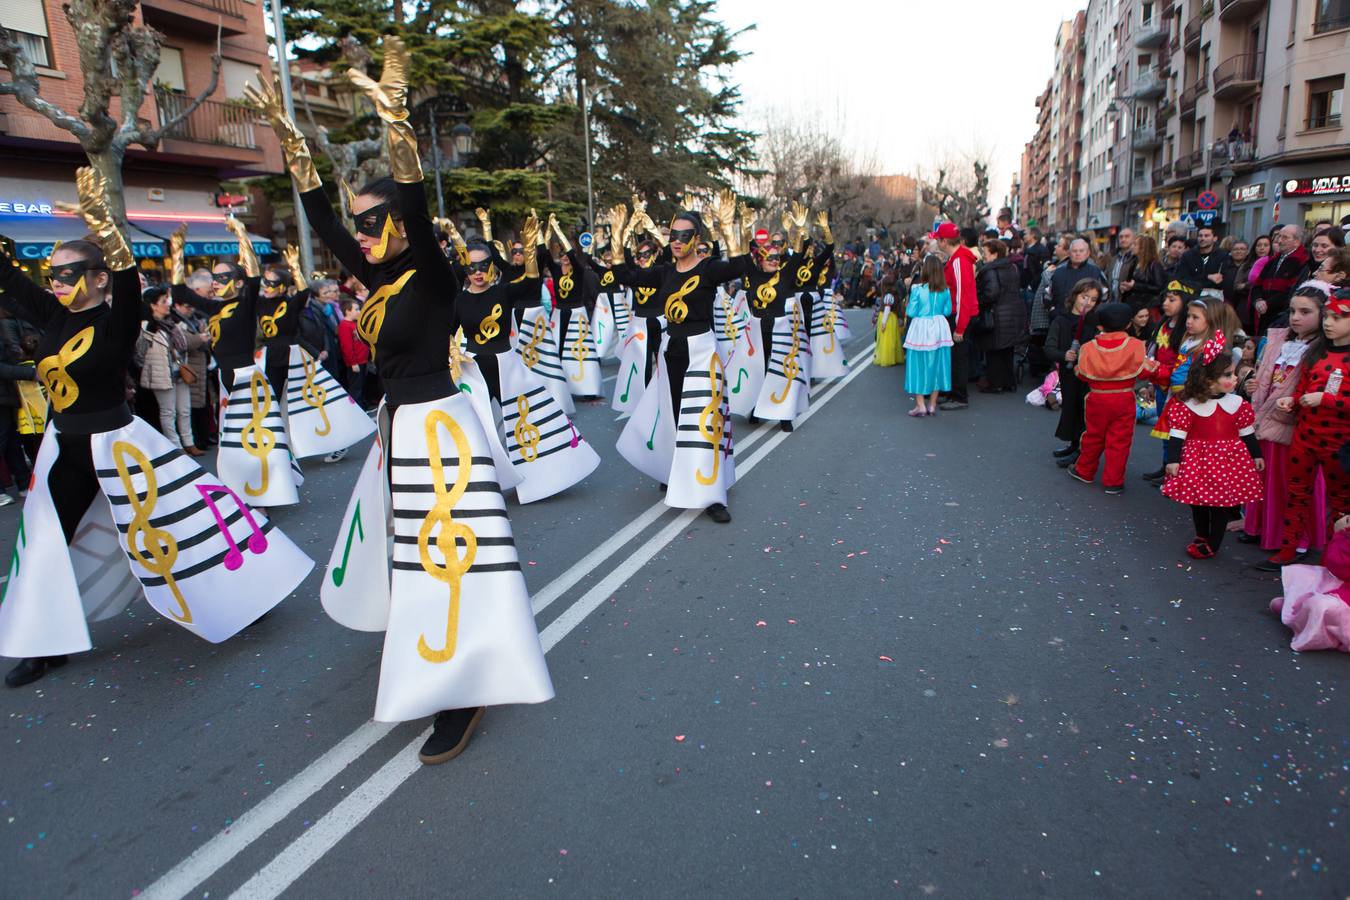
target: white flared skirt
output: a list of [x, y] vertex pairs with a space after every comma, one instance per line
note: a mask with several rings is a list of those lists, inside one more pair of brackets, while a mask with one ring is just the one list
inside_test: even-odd
[[315, 357], [298, 345], [291, 345], [287, 386], [287, 428], [292, 451], [297, 459], [325, 455], [350, 447], [374, 433], [375, 426], [371, 418]]

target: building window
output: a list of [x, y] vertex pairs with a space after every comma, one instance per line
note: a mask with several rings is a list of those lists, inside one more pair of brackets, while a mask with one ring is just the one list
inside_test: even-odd
[[14, 32], [24, 52], [35, 66], [50, 67], [52, 62], [51, 49], [43, 0], [8, 0], [0, 12], [0, 24]]
[[1329, 31], [1350, 28], [1350, 0], [1315, 0], [1313, 30], [1314, 34], [1321, 34]]
[[1341, 124], [1342, 100], [1345, 75], [1340, 75], [1308, 82], [1308, 99], [1306, 129], [1326, 129], [1339, 128]]
[[186, 93], [186, 86], [184, 76], [181, 51], [175, 47], [161, 47], [160, 61], [153, 80], [156, 85], [178, 93]]

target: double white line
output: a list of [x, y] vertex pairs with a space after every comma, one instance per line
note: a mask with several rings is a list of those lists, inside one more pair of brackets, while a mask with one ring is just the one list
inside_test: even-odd
[[[368, 722], [305, 768], [139, 894], [148, 900], [184, 897], [269, 831], [392, 731], [395, 725]], [[431, 731], [429, 727], [284, 849], [230, 896], [239, 900], [269, 900], [278, 896], [337, 844], [421, 767], [416, 753]], [[541, 643], [546, 654], [691, 524], [703, 511], [685, 509], [620, 563], [541, 631]], [[632, 540], [671, 509], [659, 501], [535, 594], [532, 602], [536, 616], [620, 550], [635, 546]], [[741, 451], [762, 441], [755, 453], [737, 465], [738, 483], [789, 436], [766, 423], [755, 430], [737, 449]], [[858, 353], [856, 365], [844, 379], [823, 386], [823, 394], [798, 421], [799, 425], [833, 399], [872, 362], [874, 343]]]

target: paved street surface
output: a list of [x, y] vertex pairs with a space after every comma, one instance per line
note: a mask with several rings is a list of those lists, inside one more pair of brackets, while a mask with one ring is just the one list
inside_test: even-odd
[[[581, 407], [577, 424], [603, 455], [601, 468], [575, 491], [511, 512], [558, 697], [548, 704], [490, 710], [468, 753], [443, 767], [421, 768], [414, 755], [427, 721], [392, 727], [371, 724], [382, 635], [345, 631], [322, 613], [317, 588], [361, 453], [337, 465], [308, 464], [302, 506], [278, 512], [278, 523], [321, 564], [297, 594], [240, 637], [212, 647], [139, 605], [94, 628], [95, 649], [31, 688], [0, 691], [0, 897], [184, 896], [771, 897], [1345, 897], [1350, 891], [1350, 660], [1341, 654], [1292, 654], [1285, 629], [1265, 610], [1279, 583], [1246, 567], [1257, 551], [1233, 544], [1213, 563], [1186, 560], [1189, 514], [1139, 481], [1161, 451], [1139, 431], [1126, 496], [1113, 498], [1071, 481], [1049, 461], [1055, 417], [1012, 396], [979, 397], [970, 411], [911, 421], [900, 396], [901, 370], [866, 366], [867, 316], [853, 311], [855, 371], [847, 385], [820, 384], [811, 416], [790, 436], [736, 422], [738, 469], [730, 526], [656, 506], [662, 496], [613, 452], [619, 428], [606, 404]], [[18, 506], [0, 511], [0, 553], [9, 558]]]

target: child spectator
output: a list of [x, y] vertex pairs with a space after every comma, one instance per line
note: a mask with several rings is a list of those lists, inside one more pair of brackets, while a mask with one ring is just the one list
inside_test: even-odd
[[1093, 337], [1093, 331], [1088, 328], [1088, 316], [1100, 300], [1103, 286], [1096, 278], [1084, 278], [1074, 284], [1065, 300], [1065, 307], [1052, 321], [1044, 347], [1047, 358], [1058, 365], [1060, 375], [1061, 413], [1055, 435], [1067, 444], [1052, 452], [1061, 468], [1067, 468], [1076, 462], [1084, 426], [1086, 387], [1075, 372], [1080, 347], [1083, 342]]
[[360, 310], [360, 304], [353, 299], [345, 298], [340, 301], [340, 307], [342, 318], [338, 325], [338, 339], [343, 365], [347, 372], [347, 391], [356, 402], [364, 408], [364, 390], [366, 367], [370, 360], [369, 346], [358, 336], [356, 323]]
[[1186, 553], [1197, 560], [1215, 557], [1238, 505], [1263, 498], [1263, 486], [1259, 474], [1265, 466], [1254, 433], [1255, 414], [1250, 405], [1232, 392], [1237, 385], [1233, 357], [1221, 331], [1208, 339], [1196, 352], [1181, 390], [1170, 400], [1165, 415], [1170, 430], [1167, 448], [1166, 481], [1161, 489], [1166, 497], [1191, 506], [1196, 535]]
[[1289, 565], [1282, 572], [1283, 596], [1272, 600], [1271, 610], [1280, 615], [1282, 622], [1294, 632], [1290, 648], [1298, 652], [1329, 649], [1350, 652], [1350, 583], [1350, 529], [1350, 514], [1335, 522], [1334, 534], [1322, 557], [1321, 565]]
[[895, 308], [897, 304], [895, 279], [888, 275], [882, 282], [882, 296], [878, 302], [878, 308], [874, 318], [877, 334], [876, 341], [875, 364], [881, 367], [888, 367], [904, 363], [904, 353], [901, 343], [900, 315]]
[[923, 260], [919, 279], [911, 286], [907, 307], [908, 322], [904, 342], [907, 358], [905, 369], [905, 391], [915, 396], [915, 407], [907, 413], [912, 417], [931, 416], [938, 412], [938, 393], [951, 388], [951, 358], [953, 338], [946, 316], [950, 315], [952, 302], [941, 260], [936, 254], [930, 254]]
[[[1185, 301], [1185, 313], [1179, 330], [1176, 326], [1167, 331], [1165, 346], [1161, 328], [1155, 359], [1160, 365], [1150, 373], [1149, 379], [1165, 390], [1165, 397], [1161, 398], [1159, 419], [1152, 432], [1154, 437], [1167, 441], [1169, 436], [1167, 421], [1168, 410], [1173, 398], [1181, 392], [1188, 374], [1192, 355], [1214, 335], [1216, 329], [1211, 317], [1211, 308], [1205, 300], [1197, 297], [1195, 288], [1174, 280], [1169, 286], [1163, 310], [1166, 315], [1174, 296]], [[1146, 480], [1160, 484], [1166, 473], [1161, 470], [1144, 476]]]
[[1236, 365], [1237, 393], [1250, 402], [1253, 395], [1256, 371], [1256, 360], [1257, 342], [1255, 338], [1244, 337]]
[[1087, 484], [1093, 483], [1101, 456], [1105, 454], [1103, 485], [1107, 495], [1123, 494], [1125, 472], [1132, 440], [1135, 421], [1134, 385], [1136, 379], [1147, 366], [1156, 367], [1157, 363], [1146, 359], [1144, 342], [1125, 333], [1133, 316], [1125, 303], [1109, 303], [1099, 309], [1096, 315], [1098, 334], [1081, 347], [1075, 373], [1091, 388], [1085, 402], [1085, 431], [1082, 437], [1077, 462], [1068, 470], [1073, 478]]

